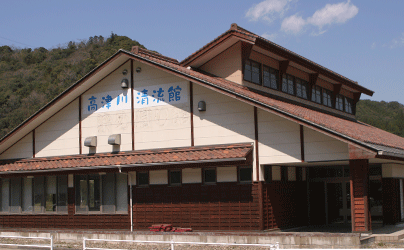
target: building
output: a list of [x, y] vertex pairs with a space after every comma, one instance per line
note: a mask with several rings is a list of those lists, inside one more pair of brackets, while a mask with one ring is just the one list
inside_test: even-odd
[[320, 224], [351, 224], [354, 232], [369, 232], [375, 223], [396, 223], [404, 219], [403, 189], [404, 167], [404, 139], [355, 120], [356, 104], [362, 94], [371, 96], [374, 92], [353, 81], [233, 24], [230, 29], [181, 62], [135, 46], [131, 52], [120, 50], [33, 115], [0, 140], [1, 202], [0, 223], [1, 227], [42, 228], [74, 228], [143, 229], [157, 223], [167, 223], [199, 230], [258, 230]]

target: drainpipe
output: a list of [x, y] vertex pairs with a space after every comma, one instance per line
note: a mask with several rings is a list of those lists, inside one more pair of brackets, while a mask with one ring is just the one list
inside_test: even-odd
[[131, 232], [133, 232], [133, 213], [132, 196], [133, 196], [132, 191], [132, 177], [131, 173], [128, 172], [129, 181], [130, 189], [130, 220], [131, 228]]

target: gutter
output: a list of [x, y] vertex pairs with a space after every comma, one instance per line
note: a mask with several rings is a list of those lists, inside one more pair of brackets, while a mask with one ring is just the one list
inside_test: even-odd
[[0, 175], [15, 174], [30, 173], [34, 173], [57, 172], [65, 171], [84, 170], [92, 170], [101, 169], [118, 168], [119, 172], [121, 172], [122, 168], [141, 167], [155, 166], [178, 165], [193, 164], [204, 163], [221, 162], [244, 161], [248, 159], [245, 157], [237, 158], [214, 159], [206, 160], [187, 161], [175, 162], [165, 162], [151, 163], [133, 164], [119, 165], [99, 166], [83, 167], [61, 168], [52, 169], [30, 170], [22, 170], [12, 171], [0, 172]]

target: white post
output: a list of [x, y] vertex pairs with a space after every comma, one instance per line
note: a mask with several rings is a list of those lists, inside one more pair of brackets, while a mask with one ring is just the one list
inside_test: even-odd
[[174, 241], [172, 239], [171, 244], [171, 250], [174, 250]]
[[86, 238], [84, 236], [83, 239], [83, 250], [86, 250], [86, 243], [85, 242]]
[[50, 245], [51, 245], [50, 249], [53, 250], [53, 235], [51, 235], [50, 241]]

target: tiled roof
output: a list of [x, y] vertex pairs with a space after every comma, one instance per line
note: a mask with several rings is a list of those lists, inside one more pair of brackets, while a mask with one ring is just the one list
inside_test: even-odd
[[338, 77], [343, 79], [351, 84], [355, 85], [361, 89], [367, 94], [372, 95], [374, 92], [364, 87], [359, 85], [357, 82], [350, 79], [331, 70], [308, 59], [275, 43], [258, 35], [238, 26], [237, 24], [233, 23], [230, 29], [216, 38], [212, 41], [201, 48], [180, 62], [180, 65], [184, 66], [202, 53], [206, 50], [213, 47], [222, 40], [221, 38], [231, 33], [236, 34], [242, 34], [247, 37], [250, 37], [251, 41], [255, 42], [258, 38], [258, 40], [277, 48], [284, 53], [291, 55], [295, 58], [297, 58], [309, 64], [321, 69], [329, 74], [334, 75]]
[[257, 106], [262, 105], [280, 113], [288, 115], [303, 122], [316, 126], [325, 131], [335, 133], [348, 138], [364, 143], [364, 145], [373, 144], [385, 146], [400, 149], [404, 149], [404, 138], [398, 136], [367, 124], [361, 122], [348, 120], [307, 108], [294, 104], [279, 100], [253, 92], [246, 87], [219, 77], [215, 77], [162, 60], [151, 57], [139, 55], [143, 58], [167, 68], [173, 71], [192, 78], [202, 83], [208, 83], [212, 87], [233, 93], [250, 101], [254, 102]]
[[102, 153], [91, 155], [81, 155], [41, 158], [14, 160], [8, 160], [0, 161], [0, 172], [4, 173], [18, 171], [57, 170], [68, 170], [74, 168], [99, 167], [102, 166], [137, 166], [163, 164], [180, 164], [196, 162], [200, 163], [214, 161], [231, 161], [245, 159], [252, 151], [252, 143], [240, 143], [238, 144], [220, 145], [177, 148], [166, 149], [148, 150], [126, 152], [112, 153]]

